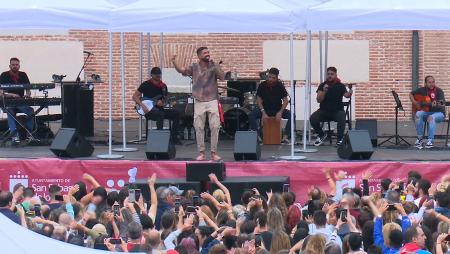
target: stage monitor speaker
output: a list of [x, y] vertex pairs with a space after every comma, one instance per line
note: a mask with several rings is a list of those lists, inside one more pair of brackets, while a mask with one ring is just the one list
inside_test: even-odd
[[344, 139], [343, 144], [339, 146], [337, 151], [340, 158], [350, 160], [366, 160], [370, 158], [374, 151], [370, 138], [369, 132], [366, 130], [349, 130], [347, 134]]
[[236, 161], [245, 160], [259, 160], [261, 155], [261, 150], [260, 145], [258, 142], [258, 133], [255, 131], [238, 131], [235, 133], [234, 152], [234, 157]]
[[[171, 186], [175, 186], [184, 191], [185, 192], [188, 190], [195, 190], [197, 194], [198, 193], [201, 193], [201, 186], [200, 182], [196, 181], [192, 182], [187, 182], [185, 178], [158, 178], [157, 182], [155, 184], [155, 188], [157, 188], [162, 186], [166, 187]], [[145, 201], [150, 201], [150, 192], [149, 187], [147, 182], [147, 178], [143, 179], [136, 179], [136, 183], [133, 183], [133, 188], [137, 188], [142, 190], [141, 191]], [[128, 184], [129, 187], [132, 184]]]
[[357, 130], [368, 130], [369, 132], [370, 138], [373, 146], [376, 147], [377, 145], [377, 140], [378, 136], [377, 129], [377, 119], [356, 119], [355, 128]]
[[58, 132], [51, 145], [50, 149], [56, 156], [61, 157], [72, 157], [70, 158], [79, 157], [87, 157], [91, 156], [95, 148], [79, 134], [76, 129], [72, 128], [61, 128]]
[[230, 80], [228, 81], [227, 82], [227, 87], [235, 89], [240, 91], [234, 91], [228, 90], [227, 92], [227, 96], [230, 97], [235, 97], [239, 98], [239, 104], [244, 107], [244, 93], [249, 92], [256, 92], [256, 89], [258, 81], [256, 80], [240, 80], [234, 81]]
[[194, 162], [192, 163], [186, 163], [186, 181], [209, 181], [209, 179], [208, 175], [212, 173], [214, 173], [221, 182], [225, 177], [226, 175], [226, 168], [224, 163], [222, 162]]
[[[289, 184], [289, 177], [285, 176], [244, 176], [242, 177], [228, 177], [223, 181], [220, 182], [225, 185], [229, 190], [231, 195], [232, 203], [234, 204], [238, 204], [242, 203], [240, 199], [242, 194], [245, 190], [250, 190], [253, 188], [257, 188], [260, 193], [265, 193], [271, 191], [281, 193], [283, 190], [283, 184]], [[219, 188], [216, 185], [212, 184], [212, 191]]]
[[62, 82], [62, 88], [61, 93], [62, 101], [61, 105], [63, 118], [62, 119], [62, 127], [67, 128], [75, 128], [82, 135], [86, 137], [94, 136], [94, 119], [93, 115], [94, 99], [94, 91], [86, 85], [73, 82]]
[[174, 145], [172, 142], [169, 130], [149, 130], [148, 135], [146, 147], [146, 156], [148, 160], [169, 160], [175, 158], [176, 154], [176, 150]]

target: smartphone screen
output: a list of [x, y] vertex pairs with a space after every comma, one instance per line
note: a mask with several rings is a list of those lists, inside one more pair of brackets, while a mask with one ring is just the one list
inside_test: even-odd
[[199, 196], [196, 195], [192, 197], [193, 199], [193, 205], [195, 206], [199, 206]]
[[261, 235], [259, 234], [255, 234], [255, 248], [260, 247], [261, 245]]
[[55, 200], [58, 201], [64, 201], [63, 196], [61, 195], [55, 195]]
[[141, 194], [141, 190], [139, 189], [135, 189], [135, 199], [137, 202], [140, 198]]
[[119, 238], [110, 238], [109, 242], [112, 244], [121, 244], [121, 239]]
[[40, 217], [41, 215], [41, 205], [39, 204], [35, 204], [34, 207], [35, 216]]
[[342, 210], [340, 214], [340, 218], [342, 222], [347, 222], [347, 216], [346, 218], [347, 214], [347, 210]]
[[136, 200], [136, 198], [135, 189], [129, 189], [129, 193], [128, 200], [130, 202], [135, 202]]
[[188, 213], [196, 213], [196, 207], [192, 206], [187, 206], [186, 211]]
[[118, 204], [114, 204], [112, 208], [113, 208], [113, 212], [115, 216], [118, 215], [116, 216], [120, 216], [120, 205]]
[[289, 192], [290, 191], [289, 188], [290, 190], [290, 185], [288, 184], [283, 184], [283, 192]]

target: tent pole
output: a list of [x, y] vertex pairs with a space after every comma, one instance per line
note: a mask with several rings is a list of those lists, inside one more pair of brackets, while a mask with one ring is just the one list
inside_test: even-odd
[[[293, 101], [292, 98], [291, 99], [291, 112], [290, 110], [291, 118], [291, 152], [290, 156], [280, 156], [280, 159], [289, 160], [303, 160], [307, 158], [304, 156], [295, 156], [294, 153], [295, 138], [294, 127], [294, 111], [295, 105], [293, 105]], [[289, 46], [290, 52], [290, 77], [291, 91], [291, 95], [292, 96], [290, 97], [295, 97], [294, 78], [294, 48], [293, 33], [290, 33], [290, 48]]]
[[126, 147], [126, 123], [125, 108], [126, 92], [125, 85], [126, 87], [125, 80], [125, 55], [124, 34], [122, 31], [120, 34], [120, 45], [121, 57], [120, 61], [121, 67], [121, 76], [122, 108], [122, 142], [123, 144], [121, 148], [117, 148], [113, 149], [114, 151], [121, 152], [131, 152], [139, 150], [136, 148], [130, 148]]
[[324, 71], [323, 69], [324, 73], [322, 74], [325, 78], [326, 74], [326, 70], [328, 67], [328, 31], [325, 31], [325, 37], [324, 41], [325, 45], [324, 52]]
[[[139, 83], [140, 85], [143, 81], [143, 33], [140, 33], [139, 42]], [[142, 118], [143, 118], [140, 114], [139, 117], [138, 122], [139, 120], [138, 129], [139, 134], [138, 136], [138, 140], [139, 142], [142, 141]]]
[[303, 140], [303, 148], [301, 149], [296, 149], [295, 152], [311, 153], [319, 151], [317, 149], [313, 148], [307, 148], [307, 135], [309, 127], [309, 114], [308, 105], [310, 105], [311, 83], [311, 31], [309, 30], [307, 31], [306, 60], [306, 73], [305, 92], [304, 113], [304, 117]]
[[112, 46], [113, 48], [112, 41], [112, 32], [109, 32], [109, 67], [108, 79], [109, 87], [109, 131], [108, 129], [109, 135], [109, 139], [108, 154], [97, 155], [98, 158], [103, 159], [118, 159], [123, 158], [123, 155], [112, 154], [112, 68]]
[[323, 83], [324, 76], [322, 75], [324, 74], [323, 69], [323, 35], [322, 31], [319, 31], [319, 49], [320, 67], [320, 73], [319, 77], [320, 83]]
[[160, 40], [159, 55], [160, 55], [159, 62], [160, 60], [159, 66], [161, 69], [161, 70], [163, 69], [164, 59], [164, 47], [163, 49], [164, 45], [164, 36], [163, 32], [161, 32], [160, 36]]

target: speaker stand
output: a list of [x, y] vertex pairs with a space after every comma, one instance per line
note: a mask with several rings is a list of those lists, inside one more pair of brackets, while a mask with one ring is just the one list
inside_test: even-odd
[[114, 154], [104, 154], [100, 155], [95, 156], [100, 159], [107, 159], [111, 160], [120, 159], [124, 157], [124, 155]]
[[300, 160], [304, 160], [308, 157], [304, 156], [292, 156], [288, 155], [290, 156], [284, 156], [276, 157], [282, 160], [291, 160], [295, 161]]
[[137, 148], [133, 148], [124, 146], [120, 148], [116, 148], [112, 149], [113, 151], [120, 152], [131, 152], [138, 151], [138, 149]]
[[294, 149], [294, 152], [297, 153], [313, 153], [318, 152], [318, 149], [312, 148], [301, 148], [297, 149]]

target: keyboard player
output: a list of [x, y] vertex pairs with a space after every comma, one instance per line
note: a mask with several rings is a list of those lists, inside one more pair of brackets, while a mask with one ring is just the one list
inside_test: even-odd
[[[33, 108], [29, 106], [17, 106], [15, 107], [6, 107], [6, 110], [10, 135], [12, 137], [12, 141], [16, 143], [20, 142], [19, 132], [17, 132], [16, 113], [23, 113], [28, 116], [25, 123], [29, 136], [33, 130]], [[3, 72], [0, 76], [0, 84], [30, 84], [29, 78], [25, 72], [19, 71], [20, 67], [20, 59], [14, 57], [10, 59], [10, 70]], [[4, 98], [28, 98], [31, 96], [31, 92], [29, 89], [19, 88], [14, 88], [12, 89], [0, 90], [0, 96]], [[0, 101], [2, 107], [6, 106]]]

